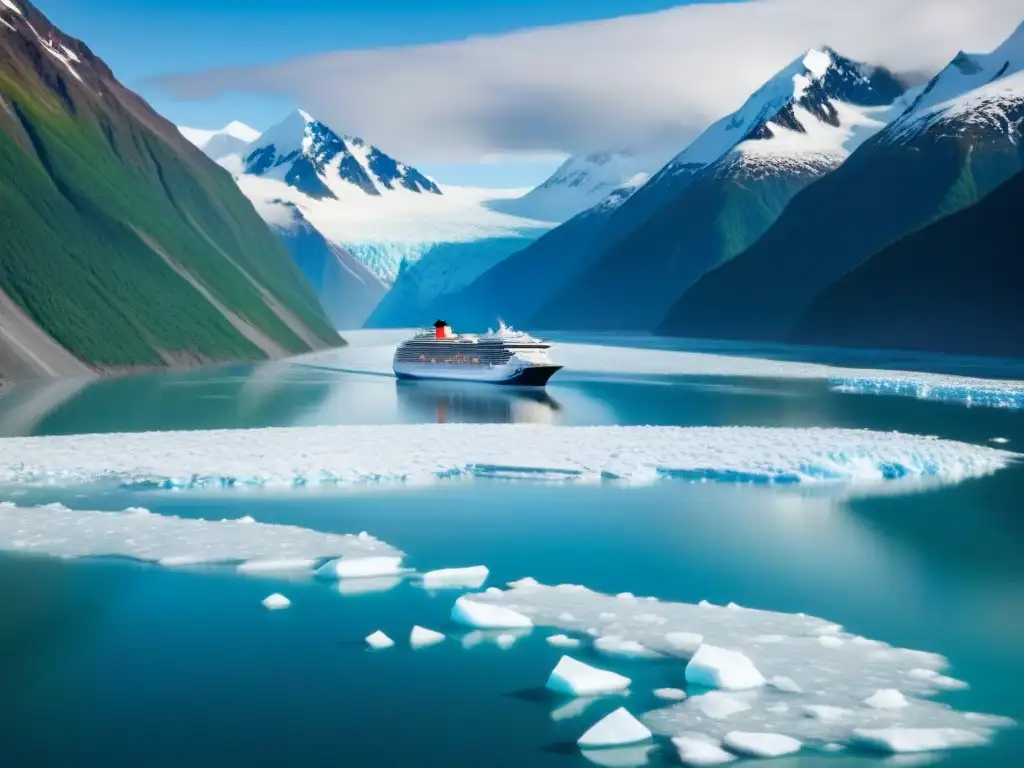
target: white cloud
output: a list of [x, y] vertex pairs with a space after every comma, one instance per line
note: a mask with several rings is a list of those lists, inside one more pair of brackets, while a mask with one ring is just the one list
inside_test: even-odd
[[157, 83], [183, 99], [205, 99], [236, 91], [284, 95], [340, 131], [361, 135], [409, 162], [458, 162], [511, 153], [560, 153], [665, 140], [681, 145], [710, 122], [737, 107], [759, 84], [811, 46], [830, 45], [846, 56], [899, 70], [938, 71], [959, 49], [988, 51], [1002, 42], [1022, 19], [1020, 0], [751, 0], [742, 2], [688, 5], [656, 13], [528, 30], [439, 44], [329, 53], [262, 66], [213, 70], [158, 78]]

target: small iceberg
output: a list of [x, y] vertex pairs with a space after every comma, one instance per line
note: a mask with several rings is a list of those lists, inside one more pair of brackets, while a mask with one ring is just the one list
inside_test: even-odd
[[373, 649], [383, 649], [392, 647], [395, 644], [393, 640], [380, 630], [378, 630], [365, 638], [365, 642]]
[[853, 732], [853, 741], [858, 745], [889, 753], [911, 753], [943, 750], [952, 748], [981, 746], [988, 743], [988, 738], [984, 735], [976, 732], [954, 728], [924, 728], [891, 727], [879, 729], [858, 729]]
[[409, 642], [412, 648], [422, 648], [431, 646], [442, 642], [447, 638], [444, 634], [416, 625], [411, 629]]
[[766, 680], [750, 659], [741, 652], [702, 644], [686, 666], [685, 675], [687, 682], [706, 687], [733, 690], [739, 690], [759, 687], [765, 684]]
[[287, 608], [291, 605], [291, 601], [286, 597], [279, 593], [275, 593], [268, 596], [261, 601], [263, 606], [270, 610], [277, 610]]
[[546, 638], [547, 642], [555, 647], [564, 648], [576, 648], [581, 645], [581, 641], [578, 639], [570, 637], [564, 634], [556, 634]]
[[451, 613], [451, 619], [459, 624], [480, 629], [506, 629], [529, 628], [533, 626], [532, 620], [527, 616], [505, 607], [481, 602], [462, 596], [456, 600]]
[[733, 731], [726, 734], [723, 740], [723, 745], [732, 751], [745, 756], [759, 758], [774, 758], [796, 753], [802, 748], [802, 743], [798, 740], [782, 734]]
[[588, 696], [625, 690], [631, 683], [631, 679], [616, 673], [590, 666], [569, 656], [563, 655], [550, 674], [545, 687], [558, 693], [576, 696]]
[[578, 740], [578, 745], [583, 748], [594, 748], [620, 746], [638, 743], [651, 738], [651, 731], [624, 708], [620, 707], [589, 728]]
[[362, 578], [374, 578], [402, 574], [402, 557], [383, 557], [337, 558], [326, 563], [316, 570], [317, 577], [329, 579]]
[[659, 699], [669, 701], [681, 701], [687, 698], [686, 692], [681, 689], [675, 688], [658, 688], [653, 691], [653, 695]]
[[864, 704], [875, 709], [888, 710], [895, 710], [910, 706], [906, 698], [899, 690], [893, 689], [881, 689], [876, 691], [873, 695], [864, 700]]
[[317, 560], [306, 558], [292, 558], [288, 559], [262, 559], [246, 561], [237, 566], [236, 570], [241, 573], [251, 573], [256, 574], [263, 573], [296, 572], [310, 571], [315, 565]]
[[422, 585], [427, 589], [462, 588], [477, 589], [485, 583], [489, 574], [488, 567], [480, 565], [471, 567], [442, 569], [427, 572], [422, 575]]
[[736, 756], [722, 749], [718, 743], [706, 737], [694, 735], [673, 737], [671, 740], [676, 749], [681, 762], [685, 765], [697, 767], [712, 766], [730, 763], [736, 760]]

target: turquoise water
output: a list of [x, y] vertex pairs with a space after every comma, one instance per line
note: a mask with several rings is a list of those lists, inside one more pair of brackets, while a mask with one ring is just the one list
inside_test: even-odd
[[[488, 641], [466, 649], [447, 617], [458, 591], [431, 594], [409, 582], [363, 584], [381, 590], [345, 595], [332, 585], [304, 579], [243, 576], [216, 570], [178, 570], [108, 559], [61, 560], [0, 554], [0, 765], [137, 766], [315, 764], [325, 765], [589, 766], [574, 744], [580, 733], [623, 700], [597, 701], [576, 718], [552, 719], [564, 701], [546, 696], [540, 688], [562, 651], [548, 646], [540, 629], [504, 651]], [[986, 477], [923, 492], [868, 497], [738, 485], [660, 483], [644, 487], [582, 486], [478, 480], [429, 487], [287, 492], [163, 493], [51, 488], [0, 495], [23, 504], [60, 501], [73, 508], [118, 510], [135, 504], [162, 513], [209, 519], [250, 515], [260, 522], [293, 524], [335, 533], [366, 531], [405, 551], [417, 570], [487, 564], [492, 586], [525, 576], [687, 602], [708, 601], [821, 616], [873, 639], [947, 655], [952, 673], [972, 686], [941, 698], [959, 709], [997, 713], [1024, 721], [1024, 525], [1019, 514], [1024, 465]], [[274, 364], [213, 371], [16, 389], [0, 398], [0, 435], [360, 423], [499, 422], [858, 427], [933, 435], [978, 444], [1003, 436], [1012, 451], [1024, 445], [1024, 413], [911, 399], [832, 393], [825, 381], [587, 373], [559, 373], [544, 396], [461, 385], [400, 385], [385, 376]], [[635, 680], [627, 705], [636, 714], [658, 705], [643, 691], [682, 684], [681, 668], [669, 663], [600, 661]], [[1024, 735], [1009, 728], [988, 747], [938, 755], [949, 766], [1024, 765]], [[773, 766], [899, 765], [881, 756], [803, 753], [769, 763]], [[444, 644], [414, 651], [404, 641], [413, 623], [450, 633]], [[360, 639], [380, 628], [399, 642], [385, 652], [369, 652]], [[271, 591], [288, 595], [291, 609], [269, 613], [259, 603]], [[653, 754], [650, 764], [675, 764], [668, 749]], [[907, 360], [879, 359], [874, 362], [909, 368]]]

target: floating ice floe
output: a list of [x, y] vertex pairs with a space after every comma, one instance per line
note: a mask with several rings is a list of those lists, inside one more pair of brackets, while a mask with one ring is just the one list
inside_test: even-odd
[[239, 564], [236, 568], [240, 573], [277, 573], [302, 572], [312, 570], [317, 563], [317, 559], [305, 558], [252, 560]]
[[648, 478], [651, 474], [691, 481], [798, 483], [827, 481], [862, 484], [910, 477], [954, 481], [995, 472], [1017, 456], [1002, 449], [892, 432], [822, 428], [620, 426], [564, 427], [524, 424], [423, 424], [419, 425], [343, 426], [59, 436], [0, 439], [0, 484], [68, 484], [110, 481], [123, 484], [175, 488], [252, 486], [279, 487], [351, 483], [428, 482], [459, 477], [508, 477], [571, 480]]
[[698, 767], [719, 765], [732, 762], [737, 759], [736, 755], [727, 752], [716, 742], [700, 734], [673, 737], [671, 741], [676, 748], [681, 762], [685, 765]]
[[411, 629], [409, 643], [414, 648], [420, 648], [432, 646], [442, 642], [446, 639], [445, 634], [416, 625]]
[[853, 742], [861, 746], [892, 753], [910, 753], [943, 750], [962, 747], [981, 746], [987, 743], [988, 739], [985, 734], [970, 730], [946, 727], [930, 728], [893, 726], [879, 729], [856, 729], [853, 733]]
[[592, 726], [579, 738], [577, 743], [584, 748], [599, 748], [633, 744], [650, 739], [652, 735], [651, 731], [624, 708], [620, 707], [609, 714]]
[[275, 610], [287, 608], [291, 605], [291, 601], [285, 596], [279, 593], [275, 593], [268, 596], [261, 601], [263, 606], [271, 610]]
[[572, 638], [564, 634], [557, 634], [548, 637], [546, 639], [548, 643], [555, 647], [566, 648], [576, 648], [581, 645], [581, 641], [576, 638]]
[[331, 560], [317, 569], [316, 573], [318, 577], [329, 579], [362, 578], [375, 578], [399, 575], [403, 573], [402, 564], [402, 558], [397, 556], [380, 556], [376, 557], [342, 557]]
[[391, 638], [386, 635], [383, 631], [377, 630], [365, 638], [365, 642], [373, 649], [383, 649], [392, 647], [395, 643]]
[[62, 557], [117, 556], [169, 566], [200, 565], [231, 565], [243, 572], [294, 570], [300, 562], [309, 566], [326, 558], [340, 556], [352, 565], [384, 558], [400, 562], [403, 553], [372, 537], [326, 533], [295, 526], [248, 522], [243, 520], [204, 520], [161, 515], [136, 507], [120, 512], [73, 510], [59, 504], [23, 508], [9, 503], [0, 503], [0, 549]]
[[[507, 609], [536, 626], [549, 627], [579, 636], [596, 627], [621, 639], [634, 641], [686, 669], [690, 683], [739, 686], [737, 690], [692, 689], [686, 699], [641, 715], [647, 727], [664, 735], [703, 734], [703, 740], [719, 746], [729, 732], [783, 735], [820, 749], [829, 743], [845, 744], [870, 738], [891, 740], [894, 745], [923, 728], [922, 733], [967, 733], [962, 743], [981, 743], [1013, 722], [996, 716], [964, 712], [928, 699], [948, 687], [939, 673], [948, 663], [938, 654], [894, 647], [881, 642], [848, 634], [834, 623], [806, 615], [669, 602], [644, 597], [629, 601], [574, 585], [549, 586], [530, 581], [516, 582], [508, 590], [492, 590], [471, 596], [476, 610]], [[894, 724], [894, 710], [877, 708], [865, 702], [893, 704], [896, 692], [906, 704], [898, 709], [899, 734], [885, 731]], [[678, 633], [684, 632], [704, 638], [696, 651], [678, 649]], [[823, 636], [843, 641], [831, 648], [820, 642]], [[615, 613], [615, 620], [600, 622], [602, 613]], [[650, 614], [663, 618], [664, 623], [649, 621]], [[583, 644], [593, 647], [593, 636]]]
[[481, 598], [488, 597], [488, 592], [480, 595], [473, 595], [472, 599], [466, 596], [461, 597], [455, 601], [450, 618], [456, 623], [480, 629], [528, 628], [533, 626], [533, 622], [528, 616], [506, 607], [485, 602], [480, 602]]
[[549, 675], [546, 685], [548, 689], [558, 693], [576, 696], [589, 696], [626, 690], [632, 682], [629, 678], [616, 673], [591, 666], [564, 654]]
[[425, 588], [430, 589], [455, 588], [465, 588], [476, 589], [484, 584], [489, 574], [488, 568], [483, 565], [470, 567], [441, 569], [427, 572], [422, 575], [422, 583]]
[[613, 656], [625, 658], [658, 658], [662, 655], [644, 647], [638, 642], [617, 636], [600, 636], [593, 641], [593, 647], [597, 652], [607, 656]]
[[760, 758], [773, 758], [791, 754], [800, 751], [802, 744], [798, 740], [781, 734], [732, 731], [723, 736], [723, 745], [730, 750], [741, 755]]
[[670, 701], [681, 701], [687, 698], [686, 692], [681, 689], [675, 688], [658, 688], [653, 691], [653, 695], [658, 699]]
[[894, 689], [880, 689], [863, 701], [866, 705], [877, 709], [890, 710], [902, 709], [910, 704], [905, 696], [898, 690]]
[[1016, 409], [1024, 408], [1024, 382], [1011, 380], [991, 380], [949, 375], [903, 372], [895, 371], [866, 374], [862, 373], [843, 373], [830, 375], [829, 382], [835, 391], [857, 394], [902, 396], [956, 403], [961, 405]]

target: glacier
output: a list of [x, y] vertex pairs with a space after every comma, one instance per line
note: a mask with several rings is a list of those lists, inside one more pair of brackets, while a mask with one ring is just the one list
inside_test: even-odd
[[[686, 666], [692, 653], [678, 650], [666, 637], [681, 632], [700, 634], [706, 644], [730, 650], [738, 657], [748, 657], [771, 679], [783, 674], [794, 683], [782, 690], [766, 685], [738, 691], [692, 689], [684, 700], [646, 712], [641, 719], [653, 731], [669, 737], [691, 732], [720, 743], [734, 733], [783, 734], [814, 746], [853, 742], [870, 732], [897, 724], [904, 729], [947, 729], [973, 735], [962, 744], [987, 742], [997, 728], [1013, 724], [1005, 718], [961, 711], [929, 699], [945, 689], [933, 682], [949, 663], [943, 656], [925, 651], [900, 648], [849, 633], [830, 621], [810, 616], [727, 606], [663, 601], [653, 597], [601, 594], [578, 584], [546, 585], [524, 578], [503, 590], [491, 589], [472, 598], [483, 605], [513, 610], [529, 617], [535, 626], [559, 628], [592, 646], [595, 626], [614, 633]], [[880, 691], [898, 691], [906, 702], [895, 719], [892, 712], [864, 704]], [[737, 744], [724, 744], [735, 752]]]
[[614, 426], [564, 427], [530, 424], [403, 424], [330, 426], [56, 436], [0, 439], [0, 483], [60, 485], [113, 482], [131, 487], [186, 488], [255, 486], [285, 488], [298, 486], [379, 483], [428, 483], [459, 478], [506, 478], [575, 481], [614, 480], [644, 482], [659, 479], [754, 483], [840, 483], [872, 486], [884, 481], [912, 478], [951, 482], [993, 473], [1018, 457], [1006, 450], [893, 432], [822, 428]]
[[269, 563], [304, 562], [311, 564], [321, 559], [339, 557], [352, 561], [383, 557], [403, 558], [403, 553], [368, 534], [344, 535], [321, 532], [297, 526], [259, 523], [247, 518], [213, 520], [184, 518], [154, 513], [138, 506], [117, 512], [71, 509], [59, 503], [27, 508], [3, 501], [0, 505], [0, 549], [65, 558], [119, 557], [171, 566], [194, 565], [231, 565], [244, 574], [265, 571], [260, 565]]

